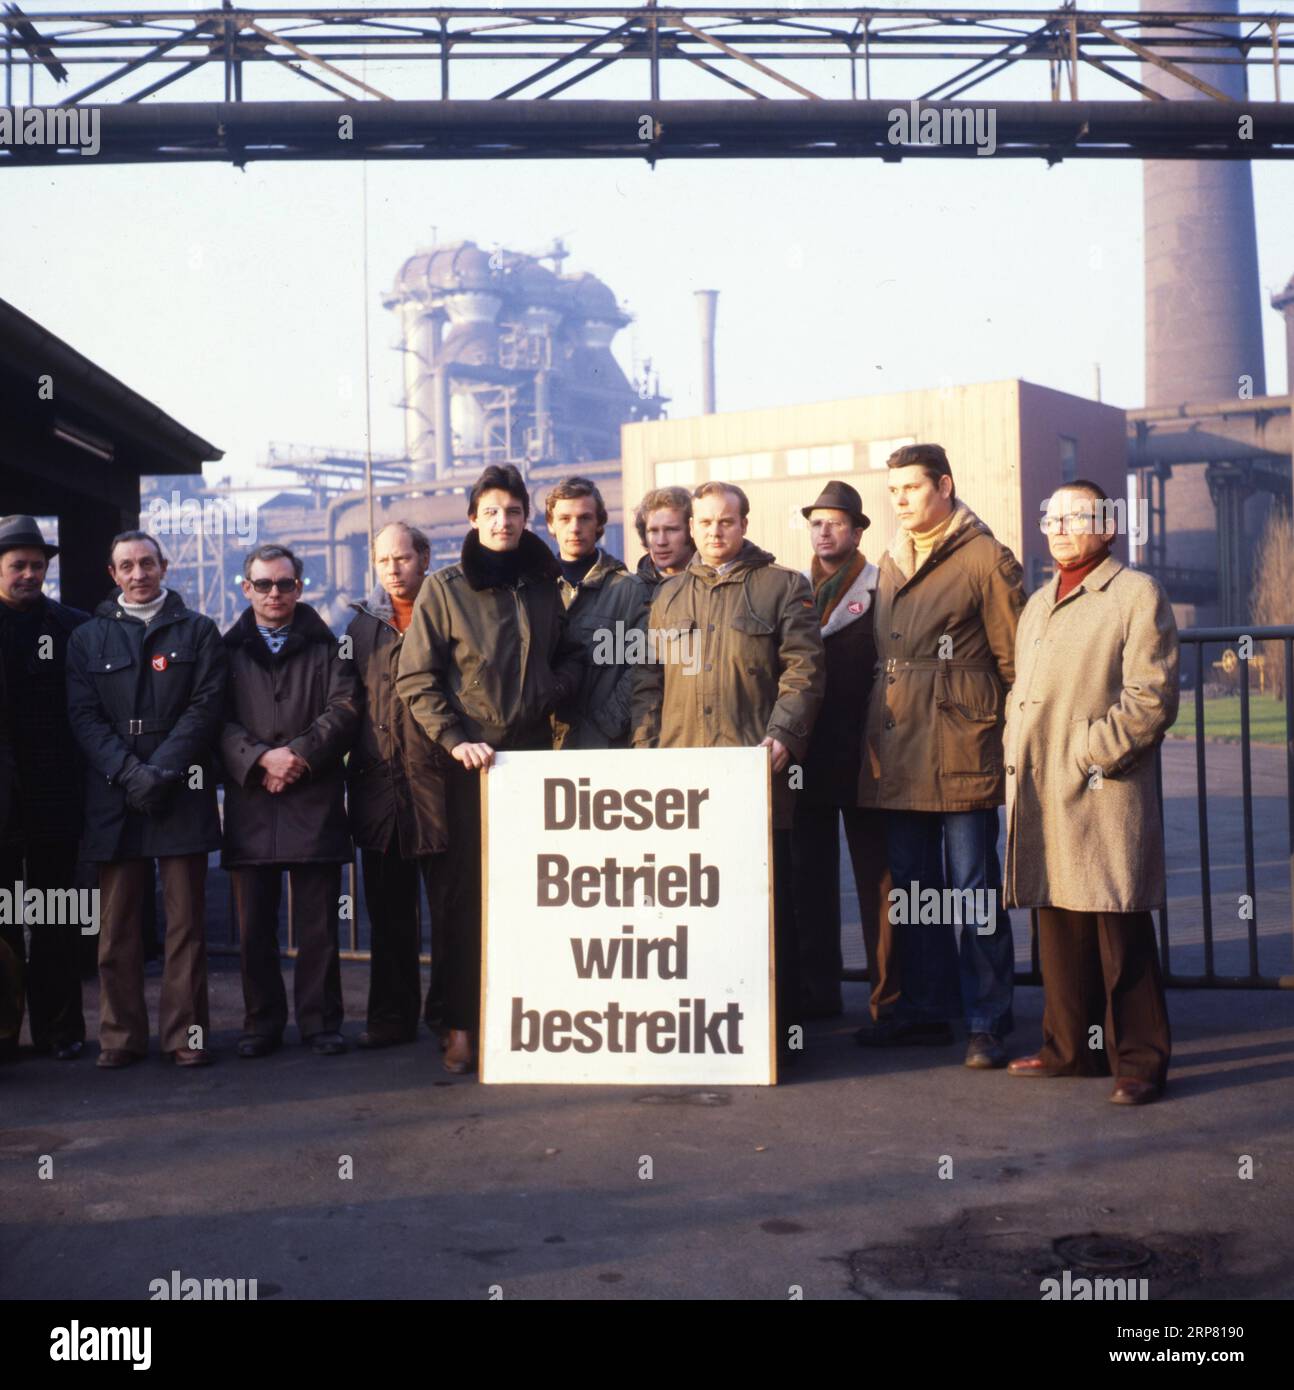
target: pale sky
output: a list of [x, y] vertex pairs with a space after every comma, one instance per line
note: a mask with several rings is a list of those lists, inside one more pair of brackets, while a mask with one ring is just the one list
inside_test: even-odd
[[[718, 288], [718, 408], [723, 411], [1013, 377], [1088, 396], [1099, 361], [1105, 401], [1135, 407], [1143, 392], [1141, 169], [1135, 161], [973, 160], [672, 161], [460, 162], [375, 163], [368, 166], [368, 301], [363, 294], [364, 174], [359, 162], [96, 167], [90, 158], [71, 168], [0, 171], [0, 294], [227, 453], [208, 478], [255, 467], [272, 441], [364, 448], [364, 313], [371, 337], [373, 450], [399, 452], [403, 441], [395, 319], [379, 302], [405, 257], [437, 237], [538, 252], [560, 234], [572, 253], [565, 269], [600, 275], [636, 320], [613, 344], [623, 366], [651, 357], [675, 418], [699, 411], [700, 377], [694, 289]], [[1253, 165], [1269, 391], [1285, 388], [1284, 327], [1266, 299], [1294, 273], [1294, 176], [1275, 161]], [[905, 102], [945, 74], [907, 63], [878, 76], [873, 95]], [[1045, 64], [967, 96], [1043, 99]], [[805, 64], [783, 70], [825, 95], [847, 95], [845, 70]], [[286, 73], [257, 74], [248, 96], [327, 95]], [[664, 96], [731, 95], [733, 90], [692, 69], [667, 81]], [[638, 95], [613, 69], [576, 91], [595, 98]], [[1127, 91], [1085, 72], [1082, 95], [1099, 99]], [[514, 64], [480, 77], [483, 96], [521, 75]], [[367, 79], [399, 96], [408, 80], [371, 65]], [[203, 100], [212, 89], [186, 78], [161, 96]], [[49, 6], [23, 5], [38, 22]]]

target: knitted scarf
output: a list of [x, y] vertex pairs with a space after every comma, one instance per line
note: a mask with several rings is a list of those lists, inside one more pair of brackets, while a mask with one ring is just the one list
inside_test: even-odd
[[820, 625], [825, 626], [834, 609], [865, 568], [866, 562], [860, 551], [855, 550], [851, 560], [837, 570], [834, 574], [828, 575], [817, 555], [813, 557], [810, 571], [815, 600], [820, 619]]

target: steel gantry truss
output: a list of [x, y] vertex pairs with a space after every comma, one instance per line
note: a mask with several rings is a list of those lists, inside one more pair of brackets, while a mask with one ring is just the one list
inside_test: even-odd
[[[998, 156], [1252, 159], [1294, 157], [1294, 104], [1282, 95], [1294, 82], [1282, 69], [1294, 63], [1294, 14], [1091, 12], [1076, 9], [683, 8], [652, 4], [636, 7], [284, 9], [235, 8], [226, 1], [220, 9], [100, 12], [0, 10], [0, 80], [5, 108], [57, 108], [70, 113], [62, 127], [51, 113], [41, 138], [0, 140], [0, 166], [77, 162], [85, 142], [55, 139], [75, 107], [95, 110], [97, 162], [247, 161], [252, 159], [873, 156], [887, 159], [976, 156], [971, 142], [894, 140], [894, 111], [914, 102], [913, 125], [921, 111], [993, 114]], [[986, 84], [1020, 72], [1039, 82], [1039, 100], [989, 99]], [[1258, 69], [1269, 72], [1273, 101], [1237, 101], [1217, 84], [1242, 92]], [[923, 90], [895, 92], [914, 61], [948, 74]], [[716, 95], [666, 96], [679, 75], [701, 73]], [[615, 99], [582, 99], [589, 79], [612, 68], [617, 79]], [[1082, 100], [1097, 74], [1128, 91], [1124, 100]], [[283, 72], [299, 79], [306, 100], [292, 100]]]

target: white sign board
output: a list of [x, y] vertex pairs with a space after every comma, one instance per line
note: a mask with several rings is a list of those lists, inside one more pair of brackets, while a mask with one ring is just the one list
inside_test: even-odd
[[480, 1076], [483, 1083], [708, 1085], [771, 1084], [776, 1080], [773, 1017], [768, 753], [764, 748], [575, 751], [497, 754], [484, 783], [484, 910]]

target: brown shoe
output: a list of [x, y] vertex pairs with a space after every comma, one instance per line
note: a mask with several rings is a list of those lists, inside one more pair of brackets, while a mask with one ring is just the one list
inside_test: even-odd
[[476, 1066], [473, 1043], [473, 1034], [466, 1030], [450, 1029], [448, 1045], [443, 1058], [443, 1067], [448, 1073], [463, 1074], [474, 1070]]
[[1014, 1059], [1008, 1063], [1007, 1069], [1008, 1074], [1017, 1076], [1038, 1077], [1052, 1077], [1056, 1074], [1039, 1053]]
[[1158, 1098], [1161, 1092], [1160, 1087], [1154, 1083], [1132, 1078], [1117, 1078], [1114, 1089], [1109, 1097], [1110, 1103], [1124, 1105], [1143, 1105], [1151, 1102]]
[[195, 1049], [181, 1048], [175, 1050], [172, 1054], [174, 1065], [178, 1067], [197, 1067], [208, 1066], [212, 1064], [213, 1059], [209, 1051], [205, 1049]]
[[101, 1068], [117, 1069], [127, 1067], [141, 1059], [140, 1054], [124, 1049], [101, 1049], [97, 1059], [96, 1065]]

